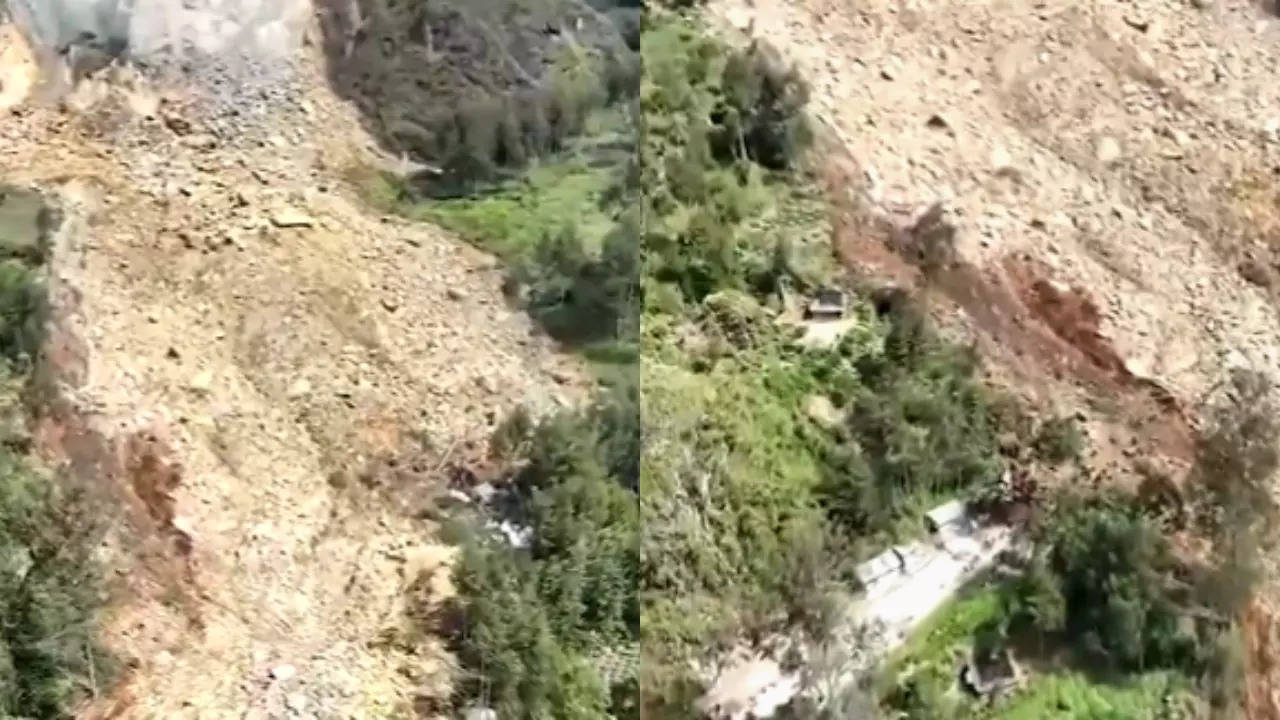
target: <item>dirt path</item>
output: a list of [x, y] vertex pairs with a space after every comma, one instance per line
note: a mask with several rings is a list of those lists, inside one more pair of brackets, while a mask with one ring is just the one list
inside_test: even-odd
[[65, 208], [50, 270], [57, 325], [47, 349], [46, 380], [57, 399], [37, 430], [43, 451], [85, 481], [112, 488], [121, 505], [114, 532], [102, 549], [115, 585], [105, 642], [126, 665], [126, 685], [82, 713], [87, 718], [380, 718], [431, 705], [451, 687], [450, 659], [437, 640], [413, 627], [405, 612], [406, 592], [415, 581], [432, 603], [448, 596], [449, 549], [434, 544], [430, 497], [445, 460], [481, 449], [493, 424], [517, 402], [549, 407], [573, 399], [580, 388], [560, 384], [579, 370], [501, 299], [501, 273], [492, 259], [427, 226], [411, 226], [363, 208], [341, 179], [369, 143], [353, 114], [330, 94], [317, 67], [304, 63], [296, 76], [247, 108], [178, 88], [159, 94], [128, 76], [84, 87], [61, 108], [30, 104], [0, 120], [0, 178], [42, 188]]

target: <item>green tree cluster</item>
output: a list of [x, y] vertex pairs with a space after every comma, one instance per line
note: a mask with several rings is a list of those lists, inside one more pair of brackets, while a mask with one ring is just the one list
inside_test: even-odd
[[[687, 15], [659, 12], [642, 38], [642, 159], [640, 171], [645, 213], [643, 253], [641, 513], [644, 521], [640, 571], [643, 705], [648, 717], [687, 717], [699, 683], [687, 668], [724, 642], [796, 623], [821, 636], [832, 622], [833, 596], [851, 585], [851, 565], [903, 530], [902, 520], [929, 501], [999, 477], [996, 416], [974, 374], [973, 356], [933, 335], [921, 315], [906, 308], [880, 316], [862, 296], [854, 301], [854, 327], [830, 349], [802, 349], [776, 321], [788, 301], [834, 277], [825, 201], [812, 184], [804, 163], [809, 136], [804, 83], [763, 44], [734, 49], [709, 36]], [[827, 397], [840, 415], [834, 424], [820, 423], [806, 413], [806, 401], [815, 394]]]
[[463, 695], [495, 709], [501, 718], [599, 719], [624, 716], [634, 701], [634, 668], [606, 678], [593, 661], [603, 654], [635, 646], [640, 631], [637, 593], [639, 520], [632, 455], [638, 442], [634, 396], [625, 388], [607, 396], [589, 412], [554, 415], [533, 426], [521, 421], [506, 425], [504, 447], [520, 461], [512, 478], [509, 519], [530, 529], [530, 546], [521, 549], [490, 533], [472, 530], [456, 576], [465, 623], [456, 639], [458, 655], [467, 671]]

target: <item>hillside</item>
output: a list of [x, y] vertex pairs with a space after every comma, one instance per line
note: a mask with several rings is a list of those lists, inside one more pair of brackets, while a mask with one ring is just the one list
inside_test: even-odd
[[[454, 661], [441, 639], [417, 630], [412, 616], [450, 598], [453, 550], [438, 541], [441, 470], [485, 453], [492, 429], [519, 405], [537, 413], [572, 405], [586, 393], [582, 361], [563, 352], [502, 294], [504, 271], [495, 259], [436, 226], [404, 221], [365, 205], [349, 171], [384, 161], [358, 115], [331, 91], [323, 57], [296, 45], [293, 61], [265, 74], [249, 60], [220, 61], [217, 44], [175, 77], [108, 67], [60, 98], [36, 92], [0, 123], [0, 175], [8, 184], [39, 189], [65, 218], [52, 240], [47, 279], [52, 326], [36, 377], [41, 395], [32, 429], [35, 452], [72, 487], [88, 488], [104, 521], [97, 559], [105, 585], [101, 649], [120, 671], [114, 688], [78, 678], [73, 696], [100, 695], [80, 712], [87, 717], [389, 717], [451, 705]], [[32, 51], [20, 52], [21, 36], [6, 26], [6, 79], [32, 70]], [[283, 7], [256, 27], [287, 17], [297, 8]]]
[[0, 718], [462, 718], [466, 720], [834, 720], [1280, 720], [1280, 564], [1276, 563], [1280, 458], [1280, 92], [1274, 85], [1280, 12], [1255, 0], [856, 0], [0, 0]]
[[[654, 226], [687, 244], [699, 232], [722, 253], [689, 258], [681, 279], [664, 254], [645, 309], [660, 348], [645, 367], [654, 493], [643, 493], [654, 554], [651, 621], [657, 663], [655, 710], [671, 711], [689, 649], [714, 638], [716, 653], [699, 652], [694, 690], [732, 672], [732, 656], [768, 655], [803, 677], [814, 673], [831, 629], [809, 640], [810, 661], [796, 660], [795, 623], [814, 607], [793, 589], [833, 571], [837, 596], [852, 584], [838, 556], [861, 558], [912, 535], [905, 525], [883, 525], [985, 484], [1002, 469], [1033, 490], [1029, 531], [1037, 555], [1060, 575], [1067, 632], [1085, 640], [1083, 656], [1111, 672], [1185, 661], [1156, 658], [1159, 643], [1240, 649], [1188, 665], [1196, 701], [1262, 718], [1276, 713], [1270, 668], [1272, 561], [1242, 546], [1271, 547], [1275, 442], [1265, 390], [1247, 378], [1275, 375], [1274, 261], [1269, 238], [1276, 205], [1270, 177], [1277, 141], [1265, 81], [1277, 19], [1256, 4], [1061, 4], [739, 3], [712, 1], [700, 15], [714, 41], [691, 40], [688, 60], [672, 60], [667, 48], [646, 56], [647, 112], [706, 114], [711, 156], [729, 170], [717, 133], [732, 132], [741, 67], [705, 47], [725, 42], [794, 72], [806, 88], [791, 96], [765, 79], [761, 102], [794, 100], [813, 121], [816, 148], [764, 190], [771, 199], [823, 190], [835, 255], [847, 277], [782, 260], [823, 224], [787, 214], [790, 246], [769, 258], [772, 208], [755, 195], [744, 211], [719, 182], [694, 191], [681, 164], [701, 156], [696, 137], [665, 119], [645, 119], [663, 135]], [[801, 293], [821, 282], [845, 282], [883, 317], [882, 293], [914, 296], [946, 339], [975, 349], [983, 392], [954, 389], [944, 357], [893, 347], [898, 328], [887, 329], [886, 351], [910, 379], [879, 385], [877, 325], [858, 313], [859, 336], [839, 347], [841, 357], [796, 354], [770, 335], [771, 320], [787, 320], [787, 293], [764, 271], [788, 276]], [[900, 689], [874, 689], [889, 711], [921, 718], [980, 712], [956, 696], [952, 655], [996, 632], [1018, 643], [1020, 604], [1045, 599], [981, 595], [944, 611], [937, 639], [927, 629], [891, 667]], [[1070, 675], [1043, 682], [1064, 659], [1055, 657], [1033, 677], [1030, 692], [1001, 706], [1013, 716], [1036, 716], [1036, 702], [1057, 702], [1062, 717], [1098, 705], [1148, 713], [1184, 702], [1185, 679], [1121, 674], [1096, 686]], [[1134, 542], [1133, 568], [1087, 569], [1064, 554], [1062, 532], [1113, 532], [1111, 548]], [[1130, 597], [1119, 576], [1130, 571], [1197, 579], [1168, 596]], [[1262, 572], [1263, 583], [1234, 598], [1208, 597], [1237, 560]], [[1124, 660], [1121, 604], [1147, 608], [1131, 616], [1147, 661]], [[1074, 597], [1071, 573], [1102, 572], [1084, 587], [1113, 588]], [[1223, 662], [1246, 664], [1244, 689], [1218, 674]], [[1226, 469], [1217, 443], [1238, 442], [1237, 465]], [[1184, 617], [1174, 638], [1161, 637], [1165, 611]], [[1251, 493], [1255, 515], [1233, 509], [1233, 492]], [[723, 235], [695, 223], [704, 209], [722, 221]], [[688, 101], [679, 75], [709, 99]], [[754, 146], [735, 157], [769, 165]], [[720, 298], [735, 291], [752, 296], [735, 306]]]

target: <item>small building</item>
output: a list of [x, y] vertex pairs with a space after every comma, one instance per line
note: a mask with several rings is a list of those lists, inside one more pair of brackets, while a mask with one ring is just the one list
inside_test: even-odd
[[1020, 667], [1007, 648], [1002, 648], [985, 658], [979, 658], [972, 650], [967, 660], [961, 669], [960, 680], [963, 687], [976, 697], [994, 699], [1010, 693], [1022, 683], [1024, 676]]
[[890, 548], [898, 559], [900, 571], [906, 575], [915, 575], [924, 569], [930, 563], [931, 553], [926, 548], [913, 545], [901, 545]]
[[858, 565], [855, 569], [855, 574], [863, 587], [869, 589], [880, 582], [887, 578], [899, 575], [904, 572], [905, 568], [902, 557], [895, 548], [889, 548], [872, 558]]
[[821, 288], [808, 305], [806, 314], [808, 318], [822, 320], [838, 320], [844, 316], [846, 309], [846, 298], [845, 293], [838, 289], [832, 288]]
[[926, 528], [933, 533], [941, 533], [945, 531], [967, 533], [971, 528], [971, 522], [966, 504], [961, 500], [955, 500], [936, 507], [925, 514]]

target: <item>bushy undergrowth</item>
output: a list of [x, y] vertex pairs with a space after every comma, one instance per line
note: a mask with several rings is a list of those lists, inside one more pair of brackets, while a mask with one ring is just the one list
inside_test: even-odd
[[475, 532], [464, 544], [464, 554], [457, 575], [458, 593], [465, 609], [465, 626], [457, 640], [458, 655], [468, 672], [463, 693], [495, 710], [503, 718], [591, 718], [622, 717], [634, 710], [634, 666], [603, 673], [597, 660], [633, 649], [640, 633], [637, 593], [639, 518], [633, 473], [634, 396], [621, 391], [587, 413], [552, 416], [525, 434], [510, 431], [506, 446], [523, 460], [522, 468], [511, 478], [514, 508], [507, 519], [530, 528], [531, 546], [518, 550], [497, 537]]
[[108, 686], [110, 665], [107, 656], [96, 645], [94, 612], [99, 604], [100, 572], [89, 553], [95, 524], [84, 519], [91, 514], [90, 505], [64, 493], [48, 478], [35, 474], [17, 457], [6, 450], [0, 451], [0, 619], [0, 711], [8, 718], [67, 718], [74, 700]]
[[[853, 328], [832, 349], [800, 349], [777, 319], [786, 303], [834, 277], [825, 203], [805, 171], [807, 87], [764, 46], [733, 49], [710, 37], [686, 16], [660, 13], [644, 36], [642, 183], [645, 198], [642, 411], [641, 502], [644, 533], [640, 569], [643, 643], [642, 688], [644, 706], [651, 717], [686, 717], [700, 684], [687, 668], [722, 642], [796, 622], [821, 635], [832, 618], [831, 593], [850, 585], [850, 565], [905, 529], [902, 520], [926, 504], [998, 477], [996, 422], [967, 353], [942, 341], [905, 305], [881, 317], [861, 298], [855, 300]], [[826, 397], [841, 415], [832, 425], [808, 416], [804, 407], [815, 394]]]
[[417, 191], [434, 198], [464, 197], [521, 174], [530, 165], [564, 150], [574, 139], [592, 132], [589, 120], [600, 109], [631, 100], [641, 69], [635, 49], [641, 11], [633, 0], [435, 0], [428, 2], [389, 2], [385, 0], [322, 0], [320, 16], [331, 78], [338, 92], [353, 100], [363, 112], [369, 129], [394, 153], [406, 153], [436, 170], [413, 178]]
[[[1243, 713], [1244, 659], [1240, 619], [1256, 587], [1263, 553], [1269, 550], [1278, 507], [1269, 489], [1280, 459], [1274, 448], [1276, 400], [1270, 383], [1255, 373], [1238, 373], [1228, 400], [1210, 409], [1186, 495], [1166, 493], [1155, 501], [1116, 491], [1059, 493], [1038, 513], [1033, 529], [1034, 551], [1019, 576], [979, 595], [988, 599], [976, 614], [949, 613], [944, 627], [963, 627], [938, 643], [933, 631], [924, 633], [904, 654], [886, 705], [910, 718], [1029, 718], [1052, 707], [1055, 717], [1147, 717], [1180, 720], [1207, 716], [1233, 718]], [[1009, 647], [1041, 666], [1027, 689], [990, 712], [957, 694], [949, 674], [955, 666], [936, 657], [967, 645], [979, 651]], [[1194, 556], [1176, 548], [1170, 537], [1174, 533], [1204, 541]], [[966, 625], [957, 619], [980, 617]]]
[[[45, 297], [39, 269], [33, 265], [43, 257], [31, 254], [0, 262], [0, 414], [15, 426], [5, 429], [5, 444], [0, 446], [0, 717], [41, 719], [67, 718], [78, 700], [110, 687], [112, 662], [97, 644], [96, 612], [101, 603], [101, 571], [93, 556], [101, 528], [97, 518], [103, 517], [101, 505], [67, 489], [56, 479], [35, 471], [18, 451], [21, 421], [26, 409], [20, 399], [41, 340]], [[40, 232], [52, 230], [41, 223]]]

